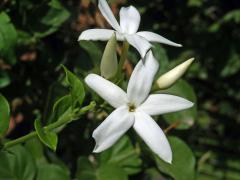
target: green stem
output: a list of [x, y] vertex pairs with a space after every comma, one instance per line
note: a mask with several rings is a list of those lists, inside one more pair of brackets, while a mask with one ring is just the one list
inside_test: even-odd
[[[43, 128], [47, 131], [51, 131], [60, 127], [63, 125], [68, 123], [75, 119], [74, 113], [65, 113], [55, 122]], [[3, 147], [5, 149], [9, 148], [17, 144], [23, 143], [24, 142], [28, 140], [37, 136], [37, 132], [35, 131], [32, 132], [24, 136], [17, 138], [17, 139], [6, 142]], [[91, 109], [95, 106], [95, 102], [91, 102], [88, 106], [83, 107], [77, 115], [79, 116], [87, 111]]]
[[123, 47], [120, 59], [118, 68], [117, 77], [120, 78], [121, 76], [122, 69], [124, 64], [127, 57], [129, 47], [129, 43], [126, 41], [123, 42]]

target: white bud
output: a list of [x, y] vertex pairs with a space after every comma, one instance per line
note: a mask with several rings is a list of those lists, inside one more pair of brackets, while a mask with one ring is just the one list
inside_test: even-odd
[[194, 58], [192, 58], [188, 60], [177, 66], [171, 70], [160, 76], [157, 81], [157, 84], [160, 89], [165, 89], [169, 87], [174, 84], [177, 80], [181, 78], [181, 77], [186, 71], [194, 60]]
[[118, 63], [116, 49], [117, 44], [116, 37], [115, 33], [114, 32], [107, 44], [104, 51], [101, 62], [100, 67], [101, 74], [104, 78], [108, 79], [112, 77], [117, 73], [118, 67]]

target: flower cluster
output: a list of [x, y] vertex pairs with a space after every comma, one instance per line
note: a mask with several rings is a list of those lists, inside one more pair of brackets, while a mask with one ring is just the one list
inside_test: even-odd
[[[101, 152], [112, 146], [126, 131], [132, 127], [151, 149], [155, 153], [166, 162], [171, 163], [172, 161], [172, 150], [164, 133], [157, 123], [153, 120], [151, 116], [183, 110], [192, 107], [193, 103], [183, 98], [167, 94], [149, 94], [151, 90], [153, 81], [159, 67], [158, 61], [155, 59], [151, 50], [151, 44], [148, 42], [157, 42], [179, 47], [182, 45], [173, 42], [155, 33], [144, 31], [137, 32], [140, 22], [140, 15], [136, 8], [132, 6], [125, 8], [121, 8], [120, 13], [120, 25], [119, 25], [106, 1], [107, 0], [99, 0], [98, 6], [102, 14], [113, 28], [115, 30], [103, 29], [92, 29], [83, 31], [78, 40], [109, 40], [114, 32], [118, 41], [126, 41], [131, 45], [137, 49], [141, 56], [141, 60], [137, 64], [134, 69], [130, 78], [127, 88], [127, 92], [125, 92], [119, 87], [110, 81], [96, 74], [89, 74], [85, 79], [86, 84], [111, 105], [116, 109], [94, 130], [93, 135], [92, 135], [96, 142], [94, 152]], [[178, 79], [179, 79], [189, 66], [194, 59], [190, 59], [165, 74], [158, 79], [157, 84], [161, 87], [167, 88], [173, 84]]]

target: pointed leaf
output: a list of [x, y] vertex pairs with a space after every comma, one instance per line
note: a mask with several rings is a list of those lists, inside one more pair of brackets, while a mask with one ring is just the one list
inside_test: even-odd
[[156, 156], [155, 155], [155, 160], [160, 171], [161, 171], [171, 176], [176, 180], [194, 180], [195, 178], [195, 158], [192, 151], [191, 150], [182, 140], [176, 137], [169, 137], [169, 142], [171, 146], [173, 154], [173, 159], [172, 164], [167, 163], [162, 160]]
[[9, 127], [10, 113], [10, 108], [8, 102], [3, 95], [0, 94], [0, 137], [4, 136], [6, 133]]
[[34, 126], [36, 130], [38, 136], [41, 141], [47, 146], [53, 150], [56, 151], [56, 148], [58, 140], [57, 134], [53, 132], [47, 132], [42, 128], [41, 124], [40, 119], [36, 119], [34, 123]]
[[84, 86], [83, 85], [79, 78], [71, 72], [65, 67], [63, 65], [64, 70], [66, 74], [66, 80], [67, 82], [70, 87], [70, 92], [72, 100], [72, 108], [74, 109], [75, 107], [79, 107], [81, 106], [85, 96]]

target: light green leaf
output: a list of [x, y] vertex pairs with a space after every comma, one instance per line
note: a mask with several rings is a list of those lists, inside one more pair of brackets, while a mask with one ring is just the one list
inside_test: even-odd
[[10, 108], [8, 102], [3, 95], [0, 94], [0, 137], [4, 136], [7, 131], [9, 127], [10, 115]]
[[16, 61], [15, 50], [15, 46], [17, 42], [17, 34], [16, 30], [14, 26], [11, 22], [10, 18], [5, 12], [1, 12], [0, 15], [0, 57], [4, 57], [3, 58], [6, 62], [10, 64], [14, 64]]
[[60, 117], [67, 112], [71, 113], [69, 112], [72, 112], [68, 110], [71, 109], [72, 103], [72, 97], [69, 95], [67, 95], [62, 97], [56, 101], [53, 107], [54, 117], [56, 120]]
[[89, 160], [87, 157], [79, 157], [77, 166], [76, 177], [78, 180], [82, 180], [86, 179], [89, 180], [127, 180], [128, 178], [125, 172], [122, 168], [117, 165], [113, 164], [103, 164], [99, 167], [95, 167]]
[[47, 146], [53, 150], [56, 151], [57, 144], [58, 140], [58, 137], [56, 133], [52, 132], [47, 132], [42, 128], [41, 124], [40, 119], [36, 119], [34, 123], [34, 126], [36, 130], [38, 136], [41, 141]]
[[116, 36], [114, 32], [112, 36], [106, 46], [103, 54], [100, 67], [101, 75], [107, 79], [113, 78], [116, 73], [117, 73], [118, 67], [118, 63], [116, 50], [117, 46]]
[[72, 100], [72, 107], [73, 109], [77, 107], [79, 108], [81, 106], [85, 96], [84, 86], [83, 85], [79, 78], [71, 72], [65, 67], [63, 65], [64, 70], [66, 74], [66, 79], [67, 83], [70, 87], [70, 92]]
[[197, 109], [196, 98], [197, 100], [195, 93], [193, 89], [187, 82], [183, 80], [179, 80], [178, 82], [168, 89], [163, 91], [159, 91], [162, 93], [165, 93], [174, 95], [185, 98], [186, 99], [194, 103], [194, 105], [192, 108], [177, 112], [167, 114], [163, 115], [164, 119], [170, 124], [179, 122], [179, 126], [175, 127], [181, 129], [186, 129], [192, 126], [197, 117]]
[[169, 142], [171, 146], [173, 154], [173, 159], [172, 164], [167, 163], [162, 160], [156, 156], [155, 155], [155, 160], [160, 171], [164, 172], [172, 177], [176, 180], [194, 180], [195, 178], [195, 162], [196, 164], [195, 158], [190, 148], [180, 139], [176, 137], [169, 137]]
[[65, 169], [62, 168], [62, 167], [52, 164], [43, 164], [38, 167], [37, 177], [36, 180], [70, 180], [69, 172]]
[[11, 81], [9, 76], [6, 72], [2, 71], [0, 71], [0, 88], [1, 88], [5, 87], [9, 85]]
[[109, 149], [101, 153], [100, 158], [100, 163], [103, 164], [115, 164], [123, 168], [127, 174], [134, 174], [138, 173], [141, 169], [141, 160], [136, 150], [133, 146], [130, 140], [127, 136], [124, 136], [115, 144]]
[[36, 167], [35, 163], [31, 155], [26, 149], [21, 146], [14, 146], [16, 147], [9, 148], [7, 152], [0, 152], [0, 179], [3, 180], [33, 180], [35, 175]]

